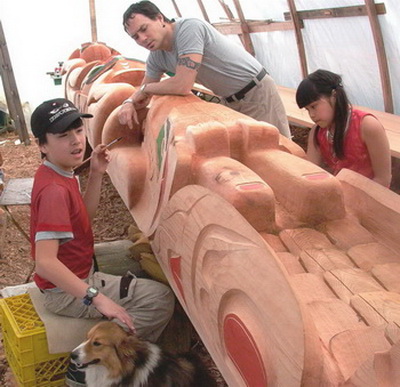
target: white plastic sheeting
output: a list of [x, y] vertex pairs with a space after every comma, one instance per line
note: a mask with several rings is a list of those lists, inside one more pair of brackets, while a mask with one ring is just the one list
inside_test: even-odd
[[[319, 68], [327, 69], [341, 74], [350, 98], [354, 104], [366, 106], [379, 110], [384, 110], [382, 88], [377, 55], [369, 20], [367, 16], [354, 17], [332, 18], [305, 20], [302, 32], [305, 47], [308, 71], [312, 72]], [[276, 31], [251, 34], [257, 59], [265, 66], [278, 84], [289, 87], [296, 88], [302, 78], [298, 51], [294, 30], [288, 31]], [[400, 114], [400, 92], [396, 86], [400, 84], [400, 2], [396, 0], [382, 0], [375, 3], [385, 3], [386, 15], [379, 15], [390, 73], [395, 113]], [[263, 20], [284, 21], [284, 13], [289, 11], [287, 0], [244, 0], [241, 4], [244, 15], [248, 20]], [[360, 5], [366, 5], [363, 0], [295, 0], [297, 11]], [[203, 2], [208, 12], [211, 22], [221, 22], [228, 18], [217, 0], [204, 0]], [[196, 1], [176, 0], [183, 17], [203, 17]], [[167, 13], [167, 3], [170, 7], [172, 2], [162, 0], [154, 2]], [[225, 0], [235, 17], [238, 17], [233, 0]], [[174, 12], [174, 8], [168, 7], [169, 12]]]
[[[54, 86], [46, 71], [52, 71], [58, 61], [63, 60], [80, 44], [91, 40], [89, 8], [89, 0], [72, 0], [62, 3], [46, 0], [31, 1], [21, 0], [1, 0], [0, 5], [0, 15], [6, 36], [15, 75], [22, 101], [30, 101], [34, 105], [45, 99], [61, 95], [63, 91], [61, 87]], [[342, 74], [351, 102], [384, 111], [382, 89], [375, 46], [368, 16], [305, 20], [302, 30], [309, 72], [323, 68]], [[257, 33], [251, 35], [257, 58], [265, 66], [278, 84], [295, 88], [302, 79], [299, 57], [294, 30]], [[96, 0], [96, 8], [98, 40], [106, 43], [126, 56], [145, 60], [147, 52], [139, 47], [127, 36], [122, 27], [122, 14], [133, 1], [125, 0], [116, 1]], [[385, 3], [386, 14], [379, 16], [390, 72], [395, 113], [400, 115], [400, 0], [377, 0], [376, 3]], [[284, 13], [289, 11], [287, 0], [240, 0], [245, 18], [252, 20], [263, 20], [284, 21]], [[364, 0], [295, 0], [297, 11], [359, 5], [365, 5]], [[227, 16], [218, 0], [202, 0], [212, 23], [227, 21]], [[183, 16], [203, 18], [197, 0], [175, 0]], [[172, 0], [153, 0], [167, 17], [177, 17]], [[238, 17], [233, 0], [225, 0], [234, 16]], [[230, 36], [235, 40], [239, 43], [237, 36]]]
[[[355, 17], [309, 20], [304, 21], [305, 26], [303, 34], [307, 57], [309, 73], [319, 68], [325, 68], [343, 75], [344, 83], [349, 93], [349, 97], [353, 103], [374, 108], [378, 110], [384, 110], [382, 89], [376, 50], [368, 17]], [[395, 93], [400, 73], [399, 63], [399, 52], [400, 44], [399, 37], [400, 27], [394, 24], [394, 20], [399, 21], [400, 11], [398, 0], [384, 0], [387, 14], [379, 16], [379, 20], [382, 27], [384, 42], [389, 63], [389, 67], [394, 98], [395, 111], [400, 113], [400, 95]], [[321, 8], [321, 2], [324, 8], [364, 4], [363, 1], [344, 0], [316, 1], [296, 1], [298, 10]], [[394, 60], [397, 56], [397, 67]], [[398, 39], [393, 39], [395, 34]]]

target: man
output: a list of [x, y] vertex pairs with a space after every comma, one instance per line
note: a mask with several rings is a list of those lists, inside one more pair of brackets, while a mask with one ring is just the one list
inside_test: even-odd
[[[136, 110], [147, 106], [152, 95], [189, 95], [195, 82], [200, 83], [222, 97], [222, 103], [233, 109], [249, 116], [275, 125], [283, 135], [290, 137], [290, 131], [284, 107], [273, 80], [259, 62], [240, 46], [228, 39], [209, 24], [199, 19], [181, 19], [171, 22], [151, 1], [141, 1], [130, 6], [124, 14], [123, 24], [126, 31], [139, 45], [151, 51], [146, 62], [146, 73], [140, 89], [124, 102], [119, 114], [120, 124], [127, 124], [131, 129], [136, 118]], [[175, 73], [173, 77], [160, 81], [163, 73]]]

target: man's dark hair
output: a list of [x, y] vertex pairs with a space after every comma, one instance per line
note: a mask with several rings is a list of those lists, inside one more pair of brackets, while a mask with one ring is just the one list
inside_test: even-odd
[[130, 19], [132, 19], [134, 14], [141, 14], [147, 17], [152, 20], [156, 20], [159, 14], [163, 17], [164, 22], [169, 23], [173, 22], [165, 16], [156, 5], [149, 1], [144, 0], [130, 5], [123, 15], [123, 25], [125, 30], [127, 30], [128, 23]]

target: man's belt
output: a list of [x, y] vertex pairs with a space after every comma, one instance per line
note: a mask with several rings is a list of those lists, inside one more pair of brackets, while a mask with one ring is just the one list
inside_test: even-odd
[[238, 92], [230, 96], [225, 98], [226, 101], [230, 103], [236, 101], [238, 101], [244, 98], [246, 94], [247, 93], [257, 85], [264, 77], [267, 73], [266, 69], [264, 67], [257, 76], [248, 84], [242, 89]]

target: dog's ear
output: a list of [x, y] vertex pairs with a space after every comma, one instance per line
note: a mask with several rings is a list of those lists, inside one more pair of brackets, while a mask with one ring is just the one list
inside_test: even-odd
[[138, 341], [137, 337], [131, 334], [127, 334], [125, 337], [116, 348], [116, 351], [120, 359], [122, 360], [127, 358], [134, 359], [137, 357], [136, 350]]

